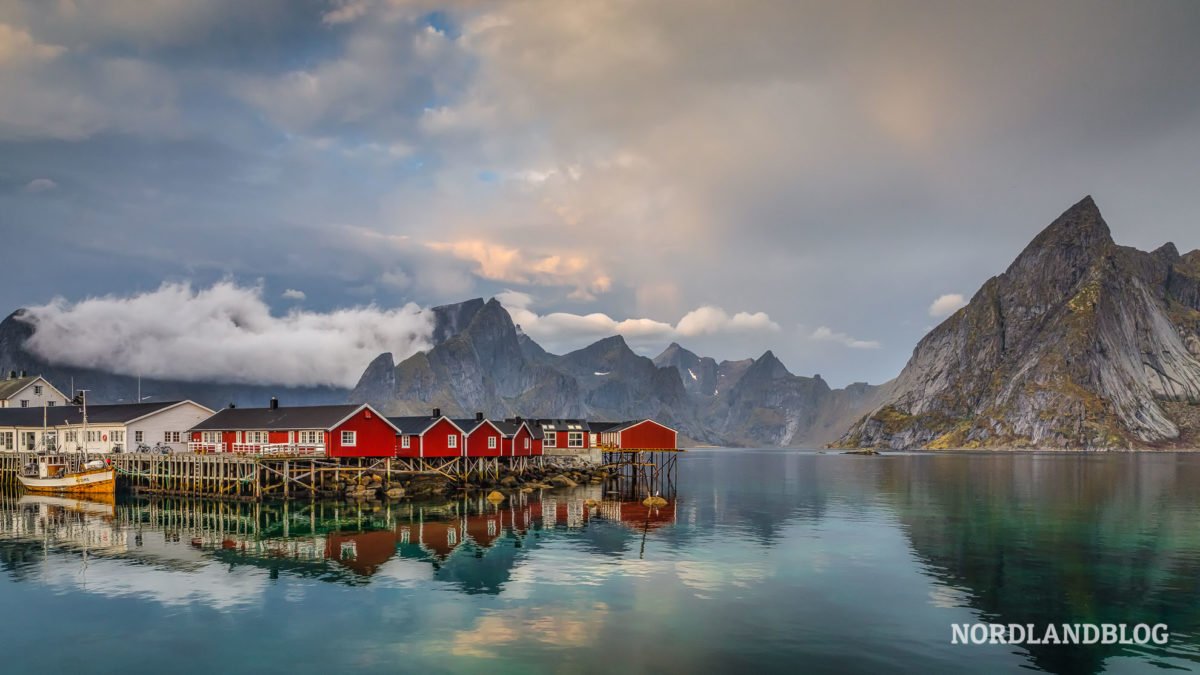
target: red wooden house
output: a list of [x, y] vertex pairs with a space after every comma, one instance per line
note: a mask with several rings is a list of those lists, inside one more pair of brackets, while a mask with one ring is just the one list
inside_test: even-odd
[[610, 427], [600, 433], [600, 443], [602, 447], [629, 449], [654, 450], [660, 449], [671, 450], [677, 449], [677, 431], [653, 420], [645, 419], [620, 423]]
[[534, 454], [534, 440], [532, 431], [528, 423], [520, 418], [512, 418], [502, 421], [493, 422], [503, 435], [501, 457], [531, 456]]
[[465, 431], [466, 441], [464, 445], [464, 455], [468, 457], [502, 457], [503, 439], [504, 433], [494, 422], [484, 419], [482, 412], [477, 414], [474, 420], [454, 420], [455, 424]]
[[463, 456], [466, 439], [466, 431], [453, 420], [441, 414], [441, 410], [434, 408], [432, 416], [398, 417], [388, 418], [392, 425], [398, 429], [394, 444], [396, 456], [408, 458], [439, 458]]
[[587, 422], [583, 420], [565, 419], [541, 419], [536, 421], [536, 425], [541, 429], [543, 435], [542, 448], [544, 452], [556, 449], [581, 450], [590, 447], [590, 430]]
[[331, 457], [385, 457], [394, 455], [398, 429], [390, 422], [367, 404], [283, 407], [273, 398], [268, 408], [224, 408], [188, 431], [189, 447], [195, 452], [236, 452], [254, 454], [291, 453], [325, 455]]

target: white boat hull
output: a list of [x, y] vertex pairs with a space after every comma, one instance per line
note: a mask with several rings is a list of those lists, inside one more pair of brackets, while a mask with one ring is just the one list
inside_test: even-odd
[[56, 477], [40, 478], [42, 477], [18, 476], [20, 483], [30, 492], [59, 494], [74, 493], [115, 493], [116, 479], [115, 470], [109, 469], [102, 469]]

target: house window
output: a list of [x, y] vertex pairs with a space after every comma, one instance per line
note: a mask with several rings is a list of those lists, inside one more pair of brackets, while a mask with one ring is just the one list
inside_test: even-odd
[[524, 447], [527, 451], [531, 446], [531, 442], [530, 438], [525, 438], [524, 441]]
[[458, 448], [458, 436], [455, 434], [449, 434], [447, 441], [447, 447], [453, 449]]
[[14, 432], [0, 432], [0, 450], [10, 451], [14, 450]]
[[96, 430], [88, 430], [87, 433], [87, 443], [93, 443], [101, 441], [101, 432]]
[[43, 389], [41, 385], [34, 385], [33, 389], [34, 391], [34, 395], [38, 396], [42, 395], [42, 393]]
[[488, 436], [488, 449], [496, 449], [497, 445], [497, 438], [494, 436]]
[[356, 431], [341, 431], [341, 444], [344, 446], [356, 446]]
[[24, 450], [31, 451], [36, 449], [36, 432], [22, 432], [22, 441], [21, 445]]
[[53, 400], [47, 402], [47, 407], [52, 407], [56, 406], [57, 402]]
[[545, 435], [543, 443], [543, 448], [556, 448], [556, 435], [553, 431]]
[[304, 445], [319, 445], [322, 441], [321, 431], [316, 430], [299, 431], [299, 442]]
[[268, 432], [264, 431], [251, 431], [247, 432], [244, 432], [245, 442], [249, 444], [264, 444], [268, 442]]
[[411, 436], [407, 435], [402, 435], [401, 440], [401, 447], [406, 449], [410, 448], [411, 444]]
[[221, 432], [217, 431], [206, 431], [201, 434], [202, 441], [205, 443], [217, 443], [221, 441]]
[[134, 441], [138, 443], [144, 442], [144, 432], [139, 430], [134, 432]]
[[181, 432], [177, 431], [165, 431], [164, 434], [164, 442], [169, 443], [179, 443], [181, 440]]
[[23, 408], [27, 408], [29, 404], [28, 400], [23, 399], [21, 400], [20, 401], [20, 407]]
[[584, 448], [584, 436], [583, 432], [568, 432], [568, 448]]
[[115, 443], [123, 443], [125, 439], [125, 432], [121, 430], [117, 430], [112, 432], [110, 436], [112, 441]]

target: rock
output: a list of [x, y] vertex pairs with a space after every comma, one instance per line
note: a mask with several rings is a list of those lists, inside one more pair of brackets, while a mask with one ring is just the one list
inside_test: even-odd
[[1095, 203], [1088, 197], [1073, 206], [1042, 231], [1001, 275], [989, 279], [965, 305], [924, 337], [882, 403], [852, 426], [834, 447], [926, 448], [930, 449], [983, 448], [1107, 449], [1165, 447], [1188, 443], [1170, 404], [1200, 398], [1200, 362], [1186, 345], [1200, 330], [1200, 251], [1181, 256], [1170, 244], [1150, 253], [1116, 245]]
[[404, 497], [406, 493], [402, 487], [390, 487], [386, 492], [386, 496], [390, 499], [399, 499]]
[[498, 491], [492, 491], [487, 495], [486, 499], [490, 502], [496, 502], [496, 503], [504, 501], [507, 498], [504, 494]]
[[643, 505], [649, 507], [662, 507], [667, 505], [668, 503], [666, 499], [660, 496], [649, 496], [642, 501]]
[[596, 507], [601, 503], [595, 499], [588, 499], [584, 501], [584, 506], [588, 508], [592, 508]]
[[520, 482], [515, 476], [509, 475], [503, 478], [499, 481], [500, 485], [504, 487], [514, 487]]
[[562, 487], [577, 487], [578, 484], [573, 480], [565, 475], [560, 474], [550, 479], [551, 485]]
[[528, 486], [520, 489], [521, 494], [528, 494], [534, 492], [534, 488], [532, 487], [528, 487]]

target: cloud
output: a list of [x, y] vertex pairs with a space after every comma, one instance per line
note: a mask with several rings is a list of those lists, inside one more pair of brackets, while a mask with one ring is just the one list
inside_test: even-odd
[[509, 312], [513, 320], [527, 334], [550, 350], [579, 346], [603, 337], [621, 335], [634, 344], [645, 346], [682, 338], [721, 334], [728, 335], [779, 331], [779, 326], [763, 312], [752, 313], [741, 312], [731, 315], [719, 307], [704, 306], [689, 312], [675, 324], [647, 318], [630, 318], [619, 320], [600, 312], [583, 315], [564, 312], [556, 312], [540, 315], [531, 309], [534, 299], [530, 294], [508, 290], [494, 296]]
[[536, 254], [527, 252], [512, 246], [491, 243], [475, 239], [452, 241], [427, 241], [426, 246], [434, 251], [451, 254], [456, 258], [474, 263], [474, 273], [484, 279], [506, 283], [548, 285], [575, 286], [571, 298], [579, 300], [594, 300], [595, 294], [609, 291], [612, 281], [608, 275], [598, 270], [596, 265], [584, 255], [571, 253]]
[[928, 310], [929, 316], [936, 318], [942, 318], [948, 316], [967, 304], [967, 301], [962, 294], [954, 293], [941, 295], [931, 303]]
[[281, 296], [286, 299], [300, 301], [304, 301], [307, 296], [303, 291], [289, 288], [284, 291]]
[[60, 298], [46, 305], [31, 307], [23, 318], [35, 327], [26, 347], [34, 353], [55, 363], [158, 378], [292, 386], [353, 386], [368, 363], [382, 352], [391, 351], [398, 360], [429, 347], [433, 324], [432, 314], [412, 304], [390, 310], [372, 306], [346, 308], [324, 313], [293, 310], [282, 316], [272, 315], [259, 287], [243, 287], [227, 281], [197, 291], [186, 283], [166, 284], [153, 291], [126, 297], [103, 296], [72, 303]]
[[58, 187], [57, 183], [50, 179], [44, 178], [38, 178], [31, 181], [25, 185], [24, 190], [30, 193], [37, 193], [52, 190]]
[[844, 333], [835, 331], [826, 326], [820, 326], [809, 335], [810, 339], [818, 341], [836, 343], [854, 349], [877, 349], [881, 347], [881, 342], [874, 340], [862, 340], [854, 338]]

